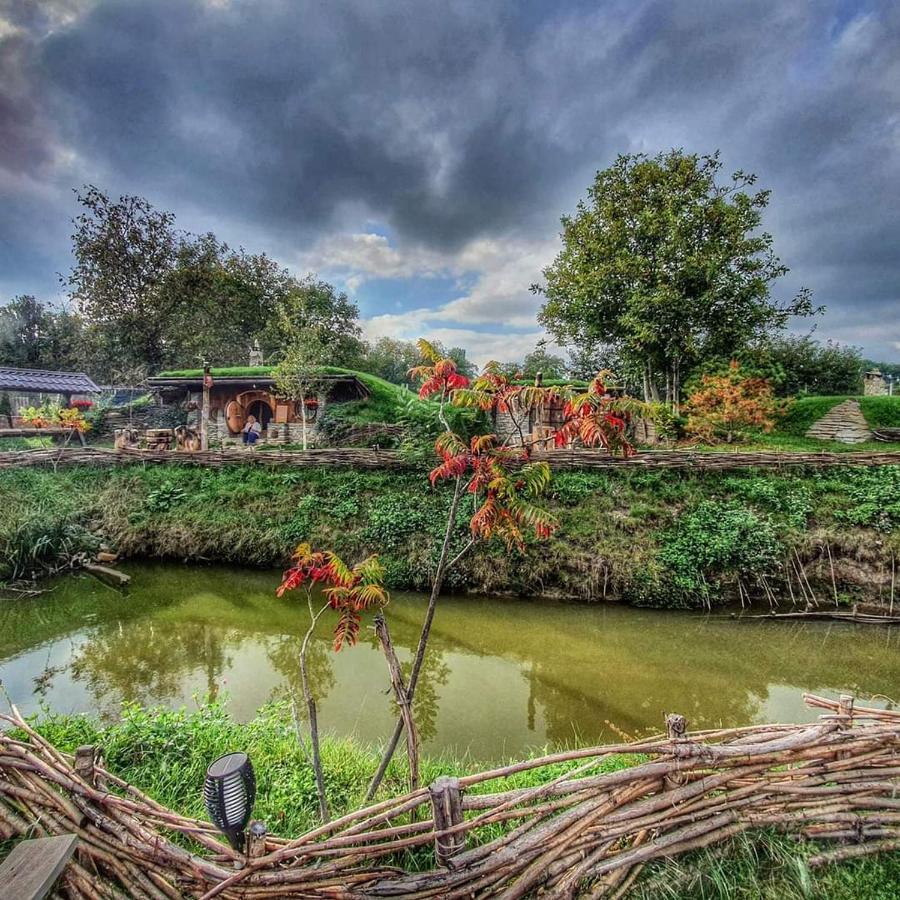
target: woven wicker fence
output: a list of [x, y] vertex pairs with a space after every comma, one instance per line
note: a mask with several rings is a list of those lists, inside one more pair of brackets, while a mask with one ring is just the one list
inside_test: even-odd
[[[247, 857], [228, 848], [206, 822], [187, 819], [161, 806], [97, 765], [93, 748], [81, 748], [73, 758], [54, 749], [15, 714], [5, 717], [23, 736], [0, 733], [0, 838], [70, 833], [80, 836], [77, 854], [64, 873], [64, 888], [75, 898], [282, 897], [526, 897], [622, 896], [645, 863], [713, 844], [750, 828], [773, 827], [827, 843], [811, 865], [900, 847], [900, 712], [855, 708], [850, 697], [837, 702], [807, 696], [807, 703], [826, 711], [815, 724], [769, 725], [687, 734], [682, 716], [667, 716], [667, 735], [638, 742], [561, 753], [457, 779], [444, 778], [429, 787], [359, 810], [291, 841], [265, 834], [251, 841]], [[484, 792], [514, 773], [561, 763], [572, 766], [566, 773], [534, 788]], [[638, 754], [636, 765], [617, 771], [598, 773], [601, 762], [621, 753]], [[434, 858], [430, 870], [409, 872], [401, 866], [408, 850]]]
[[[393, 450], [330, 448], [302, 451], [263, 451], [249, 452], [238, 450], [194, 452], [139, 450], [119, 450], [67, 447], [38, 450], [0, 452], [0, 467], [89, 465], [110, 466], [141, 462], [147, 464], [190, 464], [216, 468], [238, 465], [269, 465], [347, 467], [366, 469], [399, 469], [409, 466], [401, 454]], [[554, 470], [607, 469], [666, 469], [712, 471], [760, 467], [767, 468], [895, 465], [900, 464], [900, 451], [878, 451], [835, 453], [755, 452], [702, 452], [683, 450], [643, 452], [628, 458], [613, 457], [603, 451], [589, 450], [541, 451], [533, 452], [531, 459], [547, 461]]]

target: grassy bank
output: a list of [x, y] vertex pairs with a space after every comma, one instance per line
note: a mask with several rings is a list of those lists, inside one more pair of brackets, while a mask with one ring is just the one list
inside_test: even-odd
[[[311, 770], [297, 742], [288, 708], [276, 705], [264, 708], [255, 720], [243, 726], [235, 724], [219, 706], [207, 706], [193, 713], [127, 708], [121, 721], [104, 727], [81, 715], [44, 719], [38, 729], [61, 749], [71, 752], [84, 742], [103, 746], [107, 767], [159, 801], [185, 814], [205, 818], [200, 792], [206, 766], [215, 757], [239, 746], [250, 754], [257, 772], [258, 792], [255, 814], [281, 835], [296, 835], [317, 825], [315, 790]], [[768, 833], [738, 837], [727, 844], [647, 868], [628, 896], [648, 900], [702, 898], [826, 898], [864, 900], [894, 897], [900, 878], [900, 854], [894, 853], [811, 871], [805, 860], [821, 847]], [[327, 789], [335, 815], [359, 806], [369, 776], [378, 759], [377, 749], [364, 747], [347, 739], [328, 738], [322, 747]], [[519, 774], [483, 788], [490, 791], [537, 786], [577, 764], [573, 763]], [[443, 774], [461, 775], [481, 769], [474, 761], [447, 758], [422, 760], [422, 777], [426, 783]], [[405, 774], [401, 762], [393, 763], [381, 793], [387, 795], [405, 792]], [[614, 771], [638, 761], [636, 757], [619, 756], [603, 761], [599, 771]], [[432, 866], [431, 852], [419, 851], [400, 862], [409, 867]], [[486, 832], [473, 839], [488, 840], [496, 832]]]
[[[686, 606], [737, 596], [738, 584], [755, 597], [813, 594], [821, 602], [889, 599], [892, 563], [900, 554], [900, 466], [781, 472], [757, 471], [697, 474], [664, 471], [568, 472], [555, 475], [548, 500], [561, 525], [549, 542], [530, 542], [521, 555], [496, 544], [477, 548], [452, 572], [451, 586], [486, 593], [516, 593], [593, 600], [606, 598], [647, 605]], [[373, 551], [382, 554], [391, 588], [426, 588], [443, 531], [450, 491], [430, 489], [424, 473], [366, 472], [321, 469], [148, 467], [137, 464], [109, 471], [87, 467], [0, 471], [0, 579], [7, 579], [71, 553], [92, 550], [104, 541], [125, 555], [190, 560], [218, 560], [251, 565], [281, 565], [301, 539], [333, 549], [352, 560]], [[453, 537], [455, 549], [466, 544], [466, 514]]]

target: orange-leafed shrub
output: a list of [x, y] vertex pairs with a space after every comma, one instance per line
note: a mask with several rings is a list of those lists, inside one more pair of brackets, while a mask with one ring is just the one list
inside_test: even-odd
[[707, 375], [702, 378], [699, 386], [690, 396], [684, 408], [688, 419], [686, 430], [705, 441], [712, 442], [724, 441], [730, 443], [750, 430], [771, 431], [779, 414], [783, 412], [783, 403], [774, 397], [771, 386], [766, 379], [744, 375], [738, 362], [732, 360], [727, 373], [720, 375]]

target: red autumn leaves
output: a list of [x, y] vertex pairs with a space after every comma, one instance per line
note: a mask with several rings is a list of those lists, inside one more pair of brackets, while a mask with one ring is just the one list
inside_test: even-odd
[[387, 604], [389, 597], [383, 586], [384, 569], [375, 555], [350, 568], [335, 554], [329, 551], [313, 551], [309, 543], [300, 543], [293, 556], [293, 565], [284, 573], [282, 581], [276, 592], [277, 596], [304, 586], [309, 590], [315, 585], [321, 585], [329, 606], [340, 614], [334, 632], [334, 650], [339, 651], [345, 643], [351, 646], [357, 642], [362, 612], [380, 608]]

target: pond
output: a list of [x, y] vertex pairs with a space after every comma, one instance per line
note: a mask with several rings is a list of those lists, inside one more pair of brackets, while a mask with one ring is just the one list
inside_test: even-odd
[[[802, 702], [803, 690], [834, 696], [847, 691], [882, 704], [900, 698], [900, 630], [826, 623], [735, 622], [727, 618], [619, 607], [464, 596], [440, 599], [417, 710], [426, 752], [465, 752], [485, 763], [522, 755], [537, 747], [615, 740], [659, 729], [665, 712], [685, 713], [692, 728], [814, 719]], [[296, 658], [307, 615], [301, 596], [275, 599], [278, 572], [164, 564], [129, 564], [132, 586], [125, 597], [88, 576], [58, 578], [48, 593], [34, 599], [0, 600], [0, 680], [21, 711], [88, 712], [115, 718], [123, 701], [192, 707], [208, 695], [220, 699], [239, 720], [247, 720], [266, 702], [300, 695]], [[386, 665], [370, 629], [363, 629], [359, 645], [336, 654], [330, 650], [330, 625], [323, 621], [310, 663], [324, 729], [372, 742], [384, 740], [393, 723]], [[401, 661], [410, 660], [427, 599], [419, 594], [395, 594], [387, 614]]]

